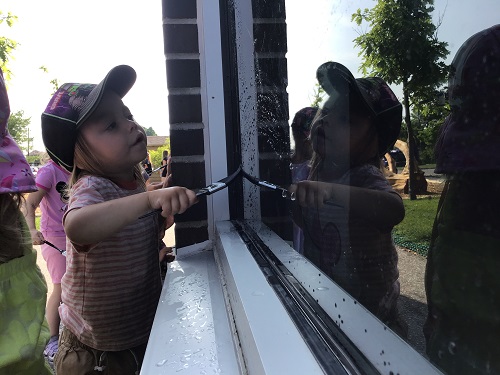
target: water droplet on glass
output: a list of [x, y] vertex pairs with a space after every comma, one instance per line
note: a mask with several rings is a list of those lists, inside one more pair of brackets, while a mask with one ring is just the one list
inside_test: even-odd
[[455, 355], [456, 353], [456, 344], [452, 341], [451, 341], [448, 346], [448, 351], [451, 353], [449, 354]]
[[163, 359], [163, 360], [157, 363], [156, 366], [159, 367], [163, 366], [168, 360], [167, 359]]

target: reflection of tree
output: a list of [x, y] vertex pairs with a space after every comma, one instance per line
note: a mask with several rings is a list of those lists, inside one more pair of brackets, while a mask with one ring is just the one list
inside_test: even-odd
[[311, 107], [320, 107], [320, 105], [323, 100], [324, 90], [319, 83], [316, 83], [314, 89], [313, 96], [311, 104]]
[[[364, 75], [373, 74], [379, 76], [391, 84], [401, 84], [403, 88], [403, 103], [405, 110], [405, 122], [408, 133], [409, 157], [414, 160], [415, 139], [410, 114], [410, 105], [427, 97], [445, 81], [447, 73], [447, 67], [443, 60], [449, 53], [446, 42], [439, 42], [437, 38], [437, 26], [432, 23], [432, 13], [434, 9], [432, 0], [379, 0], [373, 9], [358, 10], [351, 18], [359, 25], [366, 21], [372, 29], [358, 36], [354, 41], [356, 46], [360, 47], [362, 59], [361, 70]], [[414, 163], [410, 161], [409, 189], [410, 199], [416, 199], [417, 192], [413, 190], [414, 182]]]

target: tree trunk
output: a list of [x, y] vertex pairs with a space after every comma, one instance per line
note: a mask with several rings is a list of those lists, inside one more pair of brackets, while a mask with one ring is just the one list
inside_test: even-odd
[[407, 87], [407, 82], [408, 81], [404, 80], [403, 85], [404, 102], [405, 112], [405, 121], [407, 128], [408, 134], [408, 138], [407, 145], [408, 143], [409, 158], [408, 163], [409, 169], [408, 192], [410, 200], [416, 200], [415, 183], [415, 146], [413, 128], [411, 123], [409, 99]]

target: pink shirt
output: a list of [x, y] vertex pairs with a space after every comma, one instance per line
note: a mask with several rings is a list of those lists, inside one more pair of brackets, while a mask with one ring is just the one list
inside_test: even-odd
[[64, 197], [64, 193], [70, 174], [51, 160], [47, 164], [41, 167], [38, 172], [36, 178], [36, 184], [38, 188], [46, 191], [46, 194], [40, 203], [40, 207], [42, 214], [40, 225], [40, 230], [44, 236], [48, 239], [55, 237], [64, 237], [65, 235], [62, 223], [62, 218], [67, 206], [67, 202]]
[[[82, 343], [96, 349], [106, 351], [118, 351], [128, 349], [146, 343], [149, 336], [161, 290], [160, 268], [158, 252], [160, 239], [158, 214], [134, 221], [111, 237], [99, 243], [84, 247], [86, 252], [68, 240], [66, 272], [62, 280], [62, 304], [60, 308], [61, 321]], [[72, 188], [68, 212], [86, 206], [140, 193], [145, 190], [138, 187], [123, 188], [102, 177], [87, 176], [80, 179]]]

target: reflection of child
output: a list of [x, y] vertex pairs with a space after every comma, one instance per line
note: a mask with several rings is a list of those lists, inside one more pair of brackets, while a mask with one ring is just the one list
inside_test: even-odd
[[[305, 107], [298, 111], [294, 117], [291, 126], [292, 134], [295, 146], [292, 153], [290, 167], [291, 171], [292, 183], [296, 183], [303, 180], [307, 179], [310, 171], [310, 167], [309, 163], [313, 153], [311, 142], [309, 137], [311, 124], [318, 110], [318, 107]], [[303, 241], [304, 239], [302, 229], [294, 223], [293, 226], [293, 241], [294, 249], [303, 254]]]
[[450, 374], [500, 374], [500, 350], [498, 344], [500, 333], [500, 166], [499, 152], [500, 142], [500, 24], [473, 35], [461, 46], [452, 63], [448, 89], [451, 111], [442, 128], [436, 147], [436, 172], [448, 175], [438, 207], [427, 262], [425, 282], [428, 305], [428, 316], [424, 329], [427, 341], [427, 352], [431, 361]]
[[[196, 201], [195, 193], [182, 187], [146, 190], [139, 164], [147, 155], [145, 132], [135, 121], [130, 111], [121, 100], [133, 85], [136, 77], [135, 71], [129, 66], [122, 65], [113, 68], [99, 85], [64, 84], [53, 96], [42, 116], [42, 133], [49, 155], [73, 172], [70, 181], [70, 199], [63, 221], [67, 238], [67, 269], [62, 281], [62, 304], [60, 308], [61, 319], [64, 326], [60, 336], [59, 349], [54, 360], [56, 372], [65, 374], [88, 373], [105, 369], [108, 373], [125, 374], [139, 373], [161, 289], [159, 258], [160, 242], [160, 215], [144, 215], [157, 209], [162, 209], [161, 215], [167, 217], [183, 212]], [[69, 98], [73, 95], [86, 96], [81, 106], [69, 106]], [[67, 135], [61, 141], [61, 134]]]
[[[45, 240], [62, 250], [66, 249], [66, 238], [62, 224], [62, 218], [67, 206], [67, 198], [66, 193], [69, 171], [50, 160], [37, 172], [36, 182], [39, 191], [29, 194], [26, 203], [26, 220], [32, 236], [33, 244], [40, 245], [42, 254], [46, 262], [53, 286], [53, 290], [48, 300], [46, 314], [49, 325], [51, 336], [44, 353], [50, 363], [53, 363], [53, 359], [58, 347], [60, 320], [58, 309], [61, 302], [61, 281], [66, 269], [66, 257], [56, 249], [44, 243]], [[35, 226], [35, 211], [40, 204], [42, 214], [39, 232]]]
[[399, 133], [402, 116], [402, 106], [386, 83], [379, 78], [354, 79], [351, 73], [341, 64], [330, 62], [319, 66], [317, 73], [318, 80], [329, 96], [313, 123], [311, 129], [311, 138], [314, 151], [309, 179], [298, 183], [290, 189], [296, 192], [298, 202], [302, 208], [301, 218], [305, 237], [303, 254], [361, 303], [384, 322], [404, 334], [398, 320], [396, 305], [400, 290], [398, 278], [397, 255], [391, 236], [391, 229], [404, 218], [404, 208], [401, 197], [393, 190], [379, 169], [381, 157], [395, 141]]
[[23, 193], [36, 191], [35, 181], [30, 171], [30, 167], [16, 143], [7, 130], [7, 123], [10, 111], [3, 75], [0, 69], [0, 237], [0, 374], [26, 374], [31, 375], [52, 374], [44, 359], [43, 350], [50, 336], [45, 317], [45, 306], [47, 295], [47, 287], [43, 276], [36, 263], [36, 253], [31, 244], [31, 237], [20, 209]]

